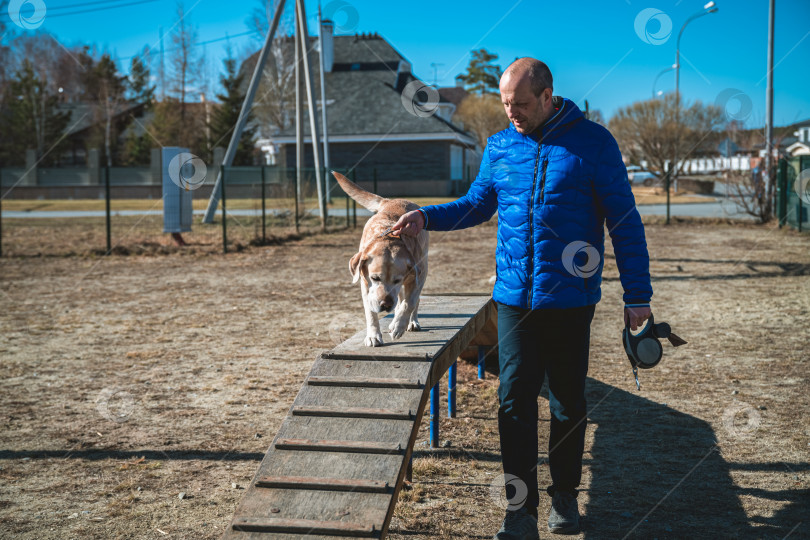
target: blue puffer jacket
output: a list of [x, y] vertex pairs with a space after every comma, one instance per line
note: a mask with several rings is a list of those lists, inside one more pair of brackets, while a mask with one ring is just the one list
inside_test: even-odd
[[542, 128], [529, 135], [520, 134], [512, 127], [489, 137], [479, 173], [466, 195], [453, 202], [423, 207], [427, 230], [452, 230], [470, 227], [489, 220], [498, 211], [498, 226], [496, 255], [497, 277], [492, 296], [496, 301], [515, 307], [536, 309], [577, 307], [595, 304], [601, 299], [601, 274], [604, 263], [604, 228], [606, 223], [612, 240], [626, 304], [648, 304], [652, 295], [649, 271], [649, 260], [644, 231], [617, 143], [607, 129], [587, 119], [572, 101], [554, 97], [555, 113]]

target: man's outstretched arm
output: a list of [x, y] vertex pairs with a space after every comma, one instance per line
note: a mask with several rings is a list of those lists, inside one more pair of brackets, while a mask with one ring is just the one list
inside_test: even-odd
[[391, 231], [395, 234], [417, 235], [422, 229], [445, 231], [461, 229], [471, 227], [489, 220], [497, 209], [497, 197], [493, 187], [490, 172], [489, 147], [485, 148], [478, 175], [466, 194], [458, 199], [448, 203], [436, 205], [430, 205], [403, 215], [393, 227]]

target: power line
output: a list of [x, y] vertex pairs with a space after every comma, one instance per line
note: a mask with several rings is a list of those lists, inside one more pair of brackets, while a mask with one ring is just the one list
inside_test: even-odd
[[[217, 38], [210, 40], [193, 44], [192, 47], [196, 47], [201, 46], [208, 44], [235, 38], [246, 36], [252, 34], [258, 33], [257, 31], [253, 30], [241, 33], [232, 35], [227, 35], [223, 37]], [[116, 60], [122, 61], [131, 60], [132, 58], [145, 56], [143, 53], [139, 53], [128, 57], [120, 57]], [[179, 46], [174, 48], [164, 49], [163, 53], [173, 51], [181, 49]], [[146, 53], [149, 55], [149, 52]], [[151, 47], [150, 50], [151, 53]]]
[[[53, 6], [47, 6], [47, 12], [49, 13], [52, 11], [57, 10], [70, 9], [87, 6], [101, 4], [106, 4], [115, 3], [123, 0], [96, 0], [96, 1], [80, 3], [76, 4]], [[22, 12], [18, 11], [12, 15], [18, 15]]]
[[[111, 9], [115, 9], [155, 2], [159, 0], [140, 0], [138, 1], [121, 4], [112, 5], [70, 12], [66, 13], [48, 14], [46, 18], [55, 18], [93, 12]], [[10, 13], [2, 15], [14, 21]], [[67, 7], [78, 7], [76, 6], [64, 6]], [[21, 15], [18, 11], [16, 15]]]

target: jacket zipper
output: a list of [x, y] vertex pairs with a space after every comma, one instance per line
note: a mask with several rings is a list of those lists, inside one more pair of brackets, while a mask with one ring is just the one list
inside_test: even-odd
[[[529, 226], [529, 246], [530, 250], [529, 259], [529, 284], [528, 309], [532, 309], [533, 285], [533, 266], [534, 250], [533, 227], [533, 218], [535, 190], [537, 178], [537, 172], [540, 159], [540, 143], [538, 146], [534, 169], [530, 203]], [[548, 160], [544, 160], [543, 165], [541, 181], [541, 196], [543, 195], [546, 172]]]

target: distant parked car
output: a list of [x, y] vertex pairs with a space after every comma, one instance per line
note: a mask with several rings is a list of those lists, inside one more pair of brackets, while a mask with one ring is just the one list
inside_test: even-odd
[[632, 165], [627, 167], [628, 175], [628, 179], [631, 185], [638, 185], [651, 186], [658, 183], [659, 179], [657, 176], [649, 171], [645, 170], [638, 166]]

